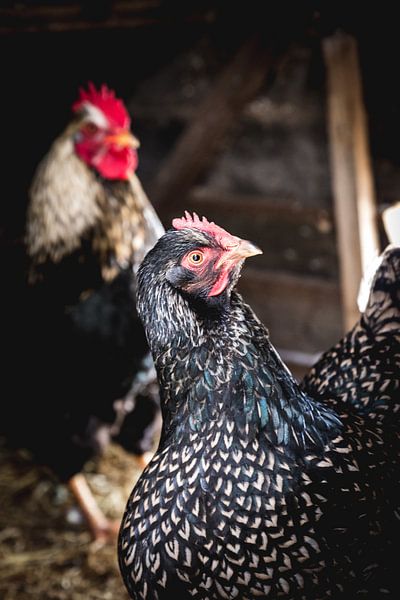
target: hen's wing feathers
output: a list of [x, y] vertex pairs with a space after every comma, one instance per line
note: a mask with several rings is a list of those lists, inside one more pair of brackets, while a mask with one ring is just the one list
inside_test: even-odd
[[386, 408], [391, 412], [396, 408], [399, 389], [400, 351], [400, 247], [389, 246], [381, 256], [375, 275], [372, 279], [367, 306], [359, 321], [349, 333], [331, 349], [324, 353], [301, 383], [302, 389], [315, 398], [334, 404], [338, 402], [343, 403], [342, 409], [355, 410], [363, 414], [373, 414]]

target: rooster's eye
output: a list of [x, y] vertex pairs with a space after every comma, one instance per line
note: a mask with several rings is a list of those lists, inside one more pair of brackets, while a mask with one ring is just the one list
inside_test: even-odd
[[85, 129], [86, 133], [93, 135], [94, 134], [98, 131], [98, 127], [93, 123], [92, 122], [88, 122], [85, 126]]
[[188, 256], [188, 262], [193, 265], [197, 266], [203, 263], [204, 257], [203, 253], [200, 251], [193, 251], [195, 252], [191, 252]]

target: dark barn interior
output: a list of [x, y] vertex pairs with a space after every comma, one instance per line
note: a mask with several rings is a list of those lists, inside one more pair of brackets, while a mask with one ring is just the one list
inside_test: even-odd
[[[26, 0], [0, 3], [0, 53], [2, 57], [1, 98], [3, 160], [0, 217], [3, 291], [14, 276], [13, 252], [22, 243], [29, 186], [38, 163], [67, 123], [80, 85], [107, 83], [126, 104], [132, 118], [132, 130], [140, 140], [138, 177], [167, 229], [172, 218], [193, 210], [241, 237], [255, 242], [265, 252], [246, 267], [238, 288], [270, 331], [271, 340], [298, 378], [311, 366], [315, 357], [338, 340], [358, 309], [347, 305], [343, 264], [363, 252], [358, 238], [343, 250], [335, 196], [328, 112], [329, 99], [341, 86], [332, 91], [335, 69], [332, 47], [342, 44], [358, 55], [357, 70], [362, 82], [361, 108], [366, 116], [367, 151], [380, 250], [388, 243], [380, 215], [400, 198], [400, 85], [397, 73], [399, 50], [396, 13], [385, 4], [303, 2], [289, 3], [160, 0], [79, 2]], [[6, 600], [63, 600], [128, 598], [116, 567], [115, 548], [94, 548], [75, 513], [69, 495], [44, 471], [32, 465], [28, 455], [0, 449], [0, 596]], [[105, 511], [118, 518], [138, 473], [129, 457], [112, 447], [101, 460], [87, 467], [88, 480]], [[17, 401], [18, 385], [15, 398], [3, 398], [3, 405]]]

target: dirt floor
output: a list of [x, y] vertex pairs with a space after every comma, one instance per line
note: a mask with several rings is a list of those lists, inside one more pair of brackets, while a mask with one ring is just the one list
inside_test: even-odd
[[[92, 541], [66, 487], [53, 480], [47, 472], [35, 466], [22, 451], [15, 453], [0, 446], [0, 599], [5, 600], [121, 600], [129, 598], [120, 577], [117, 561], [116, 545], [97, 547]], [[91, 488], [99, 504], [109, 518], [121, 519], [129, 493], [140, 473], [133, 458], [117, 446], [111, 446], [103, 458], [96, 463], [88, 464], [85, 471]]]

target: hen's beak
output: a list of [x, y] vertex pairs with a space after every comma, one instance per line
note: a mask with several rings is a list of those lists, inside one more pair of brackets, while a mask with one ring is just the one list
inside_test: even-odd
[[241, 260], [246, 258], [252, 256], [258, 255], [263, 253], [261, 249], [257, 246], [251, 242], [247, 240], [240, 240], [239, 245], [233, 249], [230, 255], [230, 260], [234, 259]]
[[250, 241], [238, 238], [238, 244], [225, 252], [223, 254], [219, 260], [217, 265], [217, 269], [226, 263], [232, 263], [234, 264], [251, 256], [262, 254], [262, 250]]
[[120, 146], [121, 148], [126, 147], [130, 147], [135, 149], [140, 146], [139, 140], [128, 131], [123, 130], [115, 134], [109, 135], [105, 138], [106, 142], [110, 144], [114, 144]]

